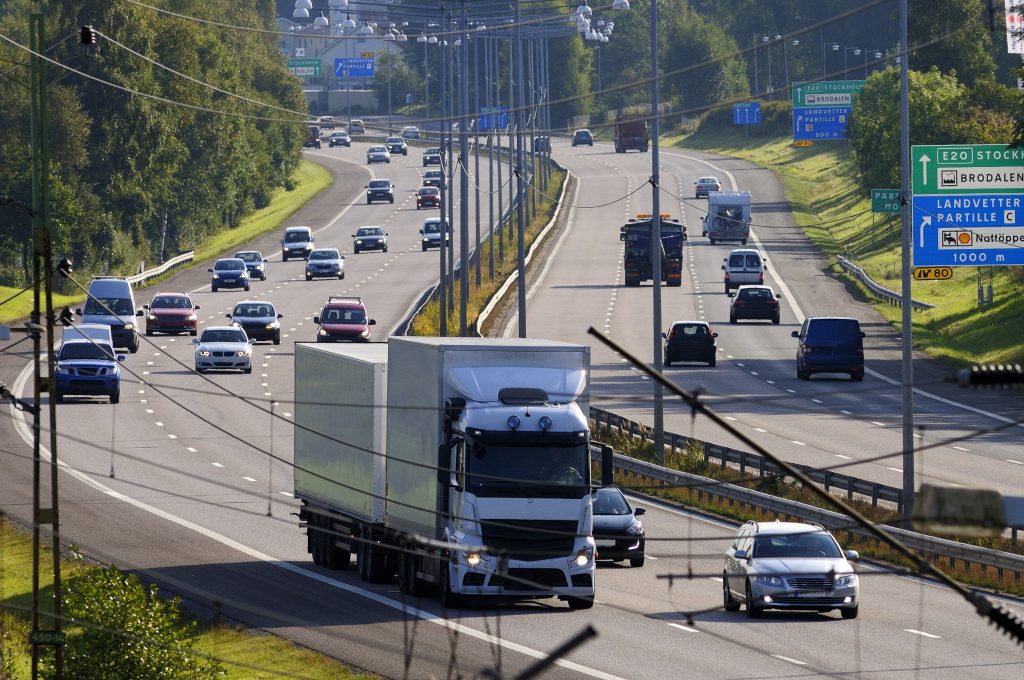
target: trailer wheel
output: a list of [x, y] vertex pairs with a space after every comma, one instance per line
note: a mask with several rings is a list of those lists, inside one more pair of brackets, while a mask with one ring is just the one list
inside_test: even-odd
[[346, 570], [349, 568], [351, 556], [350, 551], [337, 547], [336, 543], [337, 539], [336, 531], [332, 526], [330, 518], [324, 518], [325, 529], [322, 535], [324, 540], [325, 564], [329, 569], [336, 570]]
[[360, 580], [364, 581], [368, 581], [367, 562], [368, 546], [366, 532], [361, 526], [359, 532], [359, 541], [357, 547], [357, 570]]
[[324, 564], [325, 560], [324, 541], [320, 528], [322, 521], [321, 515], [315, 514], [307, 526], [307, 531], [311, 532], [312, 553], [314, 564], [319, 566]]
[[364, 550], [365, 552], [365, 562], [366, 580], [371, 583], [385, 583], [390, 582], [392, 574], [388, 569], [386, 555], [383, 549], [377, 547], [372, 532], [368, 532], [363, 536], [366, 541]]

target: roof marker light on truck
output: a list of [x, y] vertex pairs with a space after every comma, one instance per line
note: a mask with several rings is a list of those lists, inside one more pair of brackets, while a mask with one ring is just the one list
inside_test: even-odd
[[543, 416], [539, 419], [538, 424], [541, 430], [545, 431], [549, 429], [552, 425], [552, 421], [550, 417], [546, 416]]
[[521, 421], [519, 417], [515, 415], [511, 415], [507, 420], [507, 424], [510, 429], [515, 430], [521, 425]]

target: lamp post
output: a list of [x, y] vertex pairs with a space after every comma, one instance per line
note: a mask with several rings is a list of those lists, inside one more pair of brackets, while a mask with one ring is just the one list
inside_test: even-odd
[[[790, 86], [790, 78], [788, 68], [788, 59], [787, 42], [783, 40], [784, 56], [784, 69], [787, 98], [789, 96]], [[794, 47], [799, 46], [799, 40], [794, 38], [789, 43]]]
[[768, 53], [768, 83], [766, 92], [771, 99], [774, 89], [773, 85], [772, 64], [772, 43], [781, 39], [781, 35], [779, 34], [767, 35], [763, 37], [763, 41], [767, 43]]
[[857, 56], [861, 55], [862, 49], [858, 47], [844, 47], [844, 79], [849, 79], [848, 56], [851, 51]]
[[863, 50], [863, 77], [865, 80], [868, 76], [868, 59], [869, 53], [875, 61], [882, 59], [884, 53], [880, 50], [869, 48]]
[[828, 73], [827, 69], [826, 52], [826, 47], [830, 48], [834, 52], [838, 52], [841, 46], [836, 42], [822, 42], [822, 80], [826, 78]]
[[[756, 97], [760, 95], [758, 68], [758, 52], [759, 46], [762, 36], [759, 34], [754, 34], [754, 45], [753, 49], [754, 61], [754, 96]], [[652, 0], [653, 2], [657, 0]]]

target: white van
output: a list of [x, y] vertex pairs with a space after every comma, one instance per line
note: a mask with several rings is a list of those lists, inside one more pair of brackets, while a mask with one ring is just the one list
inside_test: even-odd
[[124, 277], [100, 276], [92, 279], [84, 309], [76, 309], [76, 313], [81, 316], [85, 324], [103, 324], [110, 328], [114, 348], [126, 348], [133, 354], [139, 349], [139, 337], [135, 318], [143, 316], [143, 312], [137, 308], [131, 284]]
[[111, 328], [109, 325], [99, 324], [82, 323], [71, 326], [67, 326], [63, 328], [61, 340], [62, 344], [71, 340], [90, 340], [99, 343], [104, 343], [113, 347]]
[[729, 256], [725, 258], [723, 263], [725, 293], [731, 296], [731, 291], [743, 285], [763, 285], [765, 271], [767, 267], [767, 262], [755, 248], [733, 249]]

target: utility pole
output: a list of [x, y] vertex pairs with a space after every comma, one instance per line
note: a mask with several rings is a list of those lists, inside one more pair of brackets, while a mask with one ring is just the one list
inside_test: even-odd
[[[40, 56], [44, 53], [44, 15], [37, 11], [31, 13], [29, 19], [30, 46], [31, 160], [33, 240], [33, 308], [30, 331], [33, 336], [34, 400], [33, 437], [33, 542], [31, 662], [31, 678], [35, 680], [39, 677], [40, 645], [55, 645], [55, 678], [63, 678], [62, 595], [60, 569], [56, 408], [53, 392], [55, 369], [53, 340], [54, 336], [54, 321], [52, 295], [53, 271], [47, 193], [49, 170], [47, 119], [46, 61]], [[40, 629], [40, 578], [41, 526], [51, 525], [53, 567], [52, 622], [48, 629]], [[41, 507], [42, 417], [42, 392], [48, 392], [50, 475], [50, 507]], [[42, 375], [42, 345], [40, 320], [45, 319], [47, 376]]]
[[516, 164], [517, 186], [516, 207], [518, 232], [517, 237], [518, 331], [519, 338], [526, 338], [526, 298], [527, 292], [525, 268], [525, 204], [524, 195], [525, 183], [523, 161], [523, 136], [525, 107], [521, 18], [521, 0], [515, 0], [515, 35], [516, 57], [515, 69], [516, 93]]
[[459, 47], [459, 156], [458, 169], [460, 184], [460, 202], [459, 219], [460, 223], [459, 298], [459, 307], [460, 337], [466, 337], [468, 329], [469, 269], [468, 265], [469, 237], [469, 207], [468, 158], [468, 129], [470, 121], [468, 114], [469, 105], [468, 88], [469, 61], [468, 45], [469, 39], [467, 23], [466, 0], [463, 0], [461, 8]]
[[901, 158], [902, 226], [901, 283], [902, 301], [902, 397], [903, 489], [905, 525], [909, 526], [910, 511], [913, 506], [915, 468], [913, 431], [914, 427], [913, 394], [912, 314], [913, 306], [909, 303], [912, 299], [911, 279], [913, 231], [911, 208], [911, 164], [909, 134], [910, 130], [908, 97], [909, 87], [908, 0], [900, 0], [900, 45], [902, 58], [900, 62], [900, 154]]
[[474, 88], [474, 105], [472, 114], [475, 122], [474, 129], [474, 155], [475, 219], [475, 280], [477, 288], [481, 286], [481, 255], [480, 248], [481, 244], [480, 199], [480, 92], [479, 42], [483, 37], [473, 38]]
[[[652, 327], [653, 367], [659, 373], [662, 369], [662, 341], [661, 337], [662, 315], [661, 302], [662, 256], [660, 202], [659, 140], [660, 128], [659, 120], [658, 51], [658, 19], [657, 0], [651, 0], [652, 124], [651, 162], [652, 210], [650, 240], [650, 247], [652, 270]], [[664, 461], [664, 411], [663, 390], [659, 383], [652, 381], [654, 389], [654, 426], [653, 437], [655, 461], [660, 464]]]
[[[446, 115], [448, 98], [445, 94], [447, 79], [446, 67], [447, 63], [444, 38], [440, 38], [437, 44], [439, 51], [439, 65], [440, 101], [441, 105], [439, 139], [439, 156], [442, 160], [442, 180], [445, 184], [440, 189], [439, 213], [440, 217], [439, 232], [439, 286], [438, 290], [439, 336], [447, 337], [447, 307], [448, 303], [447, 268], [448, 212], [448, 205], [450, 201], [450, 182], [444, 181], [448, 172], [446, 151], [447, 147], [446, 136], [449, 132], [446, 128], [448, 124]], [[442, 32], [446, 26], [444, 8], [442, 4]]]

